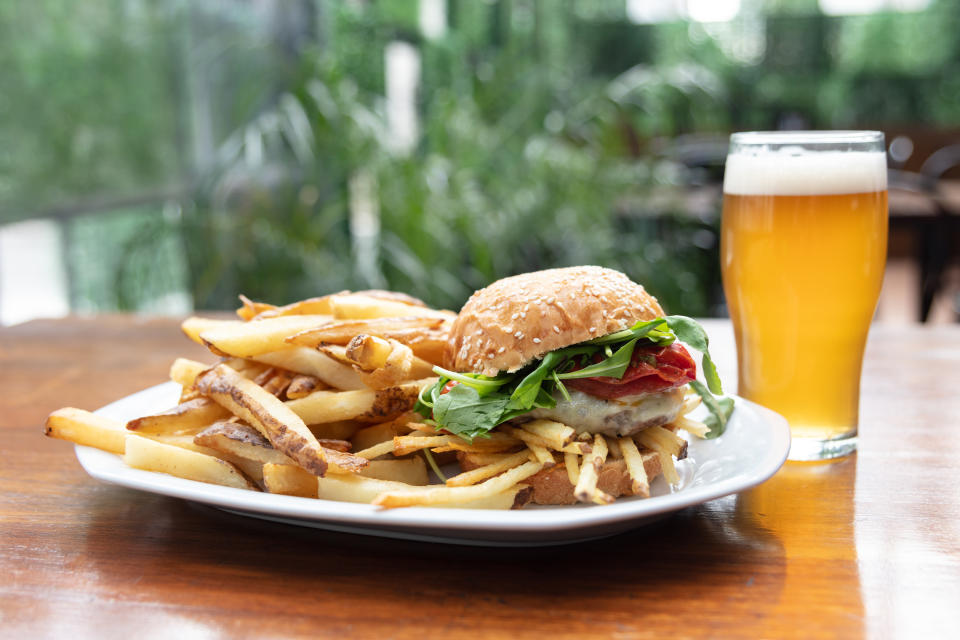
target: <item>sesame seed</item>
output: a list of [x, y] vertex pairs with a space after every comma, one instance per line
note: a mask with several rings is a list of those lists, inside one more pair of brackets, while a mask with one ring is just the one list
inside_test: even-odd
[[498, 350], [498, 353], [503, 353], [505, 351], [505, 347], [501, 346]]
[[539, 338], [533, 338], [533, 342], [538, 344], [541, 343], [541, 339]]
[[554, 325], [553, 329], [555, 333], [560, 333], [560, 330], [558, 326]]

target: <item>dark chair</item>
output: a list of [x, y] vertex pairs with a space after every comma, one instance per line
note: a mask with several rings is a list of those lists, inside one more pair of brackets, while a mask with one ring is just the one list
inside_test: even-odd
[[950, 261], [954, 238], [957, 231], [957, 216], [951, 208], [957, 205], [948, 201], [942, 189], [944, 176], [953, 169], [960, 166], [960, 144], [953, 144], [935, 151], [921, 166], [920, 172], [925, 188], [929, 190], [937, 208], [937, 216], [933, 224], [928, 226], [922, 238], [920, 263], [921, 275], [921, 289], [920, 312], [921, 321], [925, 322], [928, 318], [932, 304], [936, 297], [940, 293], [944, 283], [944, 276]]

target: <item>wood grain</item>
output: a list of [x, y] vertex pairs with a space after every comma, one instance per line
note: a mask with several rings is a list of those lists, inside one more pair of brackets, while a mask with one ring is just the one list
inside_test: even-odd
[[[0, 333], [0, 637], [128, 638], [339, 637], [663, 637], [949, 637], [960, 624], [960, 412], [955, 388], [960, 378], [960, 327], [875, 327], [871, 337], [864, 371], [860, 453], [835, 463], [792, 463], [760, 488], [683, 511], [657, 525], [596, 542], [542, 549], [485, 549], [396, 541], [267, 523], [176, 500], [102, 484], [85, 476], [68, 444], [43, 438], [41, 428], [46, 413], [65, 404], [91, 409], [165, 379], [169, 364], [177, 355], [203, 359], [204, 351], [180, 335], [175, 321], [118, 316], [28, 323]], [[717, 352], [725, 352], [726, 323], [710, 322]]]

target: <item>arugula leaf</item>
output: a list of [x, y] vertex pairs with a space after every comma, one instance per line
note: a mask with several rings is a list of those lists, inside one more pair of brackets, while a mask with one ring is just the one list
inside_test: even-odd
[[702, 367], [705, 379], [711, 392], [715, 394], [723, 394], [722, 385], [714, 363], [709, 354], [709, 338], [701, 325], [691, 318], [684, 316], [668, 316], [665, 321], [677, 338], [703, 354]]
[[465, 384], [459, 384], [436, 399], [433, 409], [433, 418], [442, 428], [469, 441], [480, 435], [484, 435], [500, 423], [510, 401], [510, 396], [498, 393], [481, 396], [477, 390]]
[[709, 439], [713, 439], [723, 434], [726, 428], [729, 418], [732, 413], [734, 406], [734, 402], [732, 398], [727, 397], [717, 398], [700, 382], [695, 380], [689, 383], [701, 397], [710, 415], [709, 414], [704, 422], [710, 429], [704, 438]]
[[471, 373], [457, 373], [438, 366], [433, 366], [433, 372], [449, 380], [455, 380], [463, 384], [474, 388], [483, 394], [495, 391], [514, 378], [509, 375], [503, 376], [492, 377]]
[[638, 339], [633, 338], [621, 347], [610, 357], [602, 361], [578, 370], [562, 373], [557, 376], [561, 379], [585, 378], [599, 376], [622, 378], [631, 361], [632, 355]]
[[511, 395], [510, 409], [524, 409], [529, 410], [534, 404], [541, 389], [542, 382], [560, 363], [566, 357], [557, 350], [546, 354], [538, 366], [521, 381]]

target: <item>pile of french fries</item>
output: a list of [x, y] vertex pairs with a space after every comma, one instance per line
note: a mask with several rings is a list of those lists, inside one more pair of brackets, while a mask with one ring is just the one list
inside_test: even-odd
[[[416, 506], [505, 509], [522, 507], [531, 500], [532, 488], [523, 482], [541, 471], [562, 464], [580, 502], [608, 503], [614, 499], [597, 487], [598, 475], [607, 458], [622, 458], [629, 473], [633, 495], [649, 496], [649, 481], [644, 470], [644, 456], [657, 455], [667, 481], [678, 482], [673, 457], [683, 458], [687, 442], [674, 432], [681, 428], [700, 435], [706, 426], [685, 416], [667, 427], [654, 427], [626, 439], [597, 435], [584, 439], [570, 426], [542, 419], [499, 428], [488, 437], [468, 442], [454, 435], [439, 433], [412, 410], [420, 391], [436, 381], [431, 368], [440, 363], [454, 313], [430, 309], [412, 298], [388, 292], [343, 292], [279, 307], [242, 298], [237, 320], [189, 318], [181, 324], [185, 334], [220, 358], [212, 364], [177, 358], [170, 369], [170, 378], [183, 387], [179, 403], [168, 410], [121, 423], [80, 409], [63, 408], [48, 416], [45, 434], [118, 454], [131, 467], [224, 486], [294, 496], [374, 504], [385, 508]], [[456, 461], [465, 469], [447, 478], [440, 468]], [[688, 394], [682, 415], [698, 405], [699, 396]], [[437, 484], [430, 484], [430, 468], [434, 473]]]

